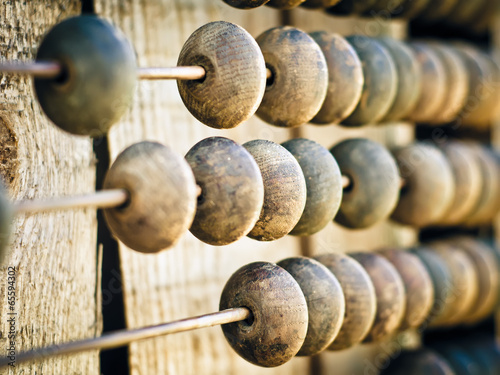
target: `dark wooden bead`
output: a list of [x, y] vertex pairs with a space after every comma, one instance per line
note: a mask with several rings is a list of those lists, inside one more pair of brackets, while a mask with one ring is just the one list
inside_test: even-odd
[[456, 375], [454, 371], [444, 357], [428, 349], [422, 349], [417, 351], [407, 351], [400, 354], [395, 360], [391, 362], [389, 367], [380, 374], [384, 375], [420, 375], [424, 374], [429, 375]]
[[391, 108], [382, 121], [387, 122], [401, 120], [407, 117], [413, 110], [416, 106], [419, 99], [422, 87], [422, 74], [421, 67], [417, 60], [416, 56], [412, 49], [404, 43], [393, 38], [381, 38], [377, 40], [385, 46], [390, 53], [396, 65], [398, 76], [398, 85], [396, 98]]
[[70, 133], [97, 137], [105, 135], [111, 126], [118, 121], [131, 105], [137, 79], [137, 70], [134, 50], [122, 33], [105, 20], [92, 15], [86, 15], [67, 19], [56, 25], [44, 38], [39, 47], [36, 60], [41, 61], [55, 61], [62, 64], [64, 70], [63, 75], [55, 79], [34, 78], [34, 87], [39, 102], [44, 112], [56, 126]]
[[377, 0], [342, 0], [332, 7], [327, 8], [326, 11], [331, 14], [336, 15], [356, 15], [361, 14], [367, 11], [373, 7]]
[[323, 265], [316, 260], [302, 257], [289, 258], [277, 263], [283, 268], [291, 274], [301, 287], [307, 302], [309, 318], [309, 324], [306, 338], [304, 343], [297, 356], [310, 356], [318, 354], [326, 349], [330, 346], [339, 333], [343, 323], [345, 312], [345, 298], [340, 283], [332, 273]]
[[264, 202], [260, 217], [255, 226], [247, 236], [260, 241], [272, 241], [283, 237], [292, 231], [299, 221], [304, 210], [307, 197], [306, 182], [300, 166], [295, 157], [282, 146], [267, 140], [253, 140], [243, 145], [255, 159], [260, 169], [264, 184]]
[[193, 171], [198, 185], [203, 190], [198, 198], [196, 215], [190, 230], [197, 238], [206, 243], [216, 246], [222, 246], [235, 242], [249, 233], [255, 225], [262, 209], [264, 194], [263, 180], [258, 166], [254, 159], [244, 147], [227, 138], [219, 137], [212, 137], [203, 140], [197, 144], [187, 153], [186, 158]]
[[306, 299], [299, 285], [289, 273], [275, 264], [263, 262], [256, 262], [243, 267], [234, 273], [224, 287], [220, 302], [220, 310], [241, 307], [247, 307], [252, 313], [252, 317], [245, 321], [223, 325], [222, 330], [231, 347], [243, 358], [253, 364], [264, 367], [272, 367], [279, 366], [287, 362], [297, 354], [304, 343], [308, 327], [308, 312]]
[[353, 113], [343, 121], [343, 125], [354, 126], [359, 126], [377, 123], [385, 117], [391, 108], [396, 98], [398, 83], [398, 74], [395, 62], [387, 48], [375, 39], [359, 35], [347, 37], [347, 41], [351, 44], [356, 51], [363, 65], [364, 85], [361, 99]]
[[500, 280], [498, 260], [495, 254], [495, 250], [491, 248], [483, 242], [474, 239], [469, 237], [456, 237], [449, 240], [455, 245], [464, 250], [472, 260], [476, 268], [479, 279], [479, 289], [478, 296], [471, 311], [465, 319], [465, 322], [473, 324], [479, 322], [492, 314], [498, 302], [500, 289], [499, 284]]
[[267, 82], [267, 87], [262, 103], [257, 112], [258, 117], [271, 124], [283, 127], [295, 127], [309, 122], [320, 110], [327, 94], [328, 82], [328, 70], [325, 57], [317, 43], [307, 33], [292, 27], [284, 26], [270, 29], [259, 36], [257, 40], [263, 52], [267, 67], [271, 70], [272, 76]]
[[326, 98], [321, 109], [311, 122], [315, 124], [339, 124], [353, 112], [360, 100], [364, 83], [363, 66], [354, 48], [349, 44], [345, 38], [338, 34], [323, 32], [312, 32], [310, 36], [317, 42], [325, 56], [328, 66], [329, 82]]
[[422, 12], [419, 16], [419, 18], [428, 23], [432, 22], [436, 22], [441, 20], [449, 15], [453, 10], [458, 0], [433, 0]]
[[341, 350], [349, 348], [363, 341], [372, 327], [375, 319], [376, 309], [376, 298], [374, 285], [367, 272], [355, 259], [343, 254], [333, 253], [319, 256], [315, 258], [333, 273], [342, 286], [345, 298], [345, 315], [343, 324], [341, 329], [333, 343], [329, 346], [328, 350]]
[[429, 316], [434, 302], [434, 289], [431, 277], [429, 273], [420, 259], [416, 255], [404, 250], [384, 250], [379, 253], [388, 259], [396, 269], [400, 275], [403, 281], [407, 298], [406, 300], [405, 313], [400, 327], [400, 331], [421, 326]]
[[444, 153], [451, 166], [455, 182], [455, 194], [453, 202], [444, 216], [440, 219], [439, 224], [448, 226], [457, 225], [465, 221], [477, 206], [481, 198], [482, 188], [482, 178], [480, 162], [477, 159], [476, 155], [465, 144], [458, 142], [449, 142], [442, 145], [441, 149]]
[[14, 215], [13, 207], [12, 206], [7, 198], [6, 193], [1, 183], [0, 186], [0, 267], [4, 261], [7, 257], [9, 253], [9, 247], [12, 222]]
[[233, 7], [241, 9], [251, 9], [259, 7], [267, 3], [270, 0], [223, 0], [225, 3]]
[[434, 323], [444, 326], [448, 326], [461, 323], [474, 306], [478, 297], [479, 283], [477, 270], [471, 258], [461, 249], [449, 243], [443, 242], [434, 242], [427, 245], [439, 254], [445, 261], [451, 273], [452, 283], [450, 286], [451, 300], [451, 306], [450, 308], [453, 312], [446, 321]]
[[304, 7], [312, 9], [323, 9], [334, 6], [335, 5], [341, 1], [342, 0], [307, 0], [300, 5]]
[[437, 52], [427, 44], [423, 43], [411, 43], [410, 45], [416, 54], [417, 60], [421, 67], [422, 75], [422, 89], [417, 104], [408, 118], [412, 121], [422, 123], [428, 123], [433, 121], [441, 112], [446, 99], [447, 87], [446, 68], [443, 62], [439, 57]]
[[201, 80], [178, 80], [178, 86], [181, 97], [184, 103], [193, 116], [206, 125], [215, 128], [222, 129], [233, 128], [250, 118], [256, 111], [262, 100], [266, 84], [266, 72], [265, 63], [259, 47], [251, 35], [242, 28], [229, 22], [218, 21], [204, 25], [193, 33], [184, 45], [179, 56], [178, 65], [183, 66], [202, 66], [206, 71], [206, 77]]
[[169, 148], [158, 143], [145, 141], [133, 145], [124, 150], [117, 158], [107, 173], [103, 184], [104, 189], [125, 189], [129, 194], [129, 201], [123, 206], [104, 210], [104, 215], [107, 223], [113, 234], [127, 246], [135, 250], [146, 253], [154, 253], [173, 246], [189, 228], [195, 215], [196, 205], [197, 188], [192, 170], [184, 159]]
[[379, 342], [396, 332], [399, 328], [404, 317], [407, 296], [402, 278], [396, 269], [387, 259], [380, 255], [373, 253], [354, 253], [349, 255], [359, 262], [365, 269], [369, 275], [374, 285], [377, 303], [377, 309], [374, 323], [370, 331], [364, 340], [364, 343]]
[[411, 251], [421, 259], [428, 272], [432, 280], [434, 291], [434, 303], [428, 320], [429, 324], [435, 326], [447, 321], [454, 313], [453, 309], [452, 309], [454, 297], [451, 292], [451, 286], [453, 282], [451, 272], [444, 259], [431, 249], [426, 247], [421, 246]]
[[305, 208], [299, 221], [290, 234], [300, 236], [308, 236], [317, 233], [333, 220], [339, 209], [342, 199], [342, 178], [339, 166], [329, 151], [319, 144], [313, 141], [305, 139], [292, 139], [282, 144], [297, 160], [301, 168], [305, 178], [307, 194], [307, 198]]
[[339, 212], [334, 220], [338, 223], [349, 228], [367, 228], [389, 217], [398, 202], [400, 183], [398, 168], [394, 159], [387, 149], [378, 143], [367, 139], [351, 139], [342, 142], [332, 148], [331, 151], [341, 170], [342, 174], [350, 178], [352, 184], [345, 189]]
[[404, 180], [405, 184], [401, 191], [399, 202], [391, 217], [394, 220], [400, 223], [417, 227], [424, 227], [439, 221], [452, 205], [454, 199], [455, 187], [453, 174], [450, 164], [442, 152], [438, 148], [427, 143], [419, 142], [398, 149], [393, 152], [398, 164], [401, 176]]
[[475, 1], [463, 0], [458, 0], [452, 10], [447, 17], [446, 21], [449, 24], [462, 27], [468, 23], [471, 22], [481, 13], [485, 3], [492, 3], [488, 0], [479, 0]]
[[398, 15], [402, 11], [401, 7], [405, 0], [377, 0], [370, 9], [369, 9], [363, 13], [367, 16], [376, 17], [384, 17], [391, 18]]
[[288, 10], [296, 7], [300, 5], [306, 0], [271, 0], [265, 5], [267, 5], [274, 8], [282, 10]]
[[396, 17], [410, 20], [416, 18], [427, 6], [432, 0], [405, 0], [401, 6], [401, 10], [396, 16]]

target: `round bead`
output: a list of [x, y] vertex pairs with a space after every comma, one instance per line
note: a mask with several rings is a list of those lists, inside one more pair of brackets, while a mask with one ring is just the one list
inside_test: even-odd
[[294, 8], [298, 6], [306, 0], [271, 0], [265, 5], [267, 5], [274, 8], [282, 10], [288, 10]]
[[307, 302], [309, 318], [309, 324], [306, 338], [304, 343], [297, 356], [310, 356], [318, 354], [326, 349], [330, 345], [337, 336], [342, 326], [345, 313], [345, 300], [341, 285], [334, 275], [323, 265], [314, 259], [299, 257], [297, 258], [289, 258], [277, 263], [283, 268], [291, 274], [301, 287]]
[[468, 323], [477, 323], [493, 313], [498, 301], [499, 295], [499, 285], [500, 279], [498, 261], [492, 249], [484, 243], [468, 237], [457, 237], [451, 239], [451, 242], [465, 251], [472, 260], [476, 268], [479, 279], [479, 288], [478, 297], [475, 302], [473, 308], [469, 313], [465, 320]]
[[451, 273], [452, 281], [450, 288], [451, 299], [453, 314], [447, 320], [439, 323], [447, 326], [460, 323], [473, 307], [477, 300], [479, 287], [478, 282], [478, 275], [475, 266], [469, 256], [459, 248], [448, 243], [442, 242], [434, 242], [427, 245], [439, 254], [445, 261]]
[[375, 39], [359, 35], [347, 37], [347, 41], [351, 44], [356, 51], [363, 65], [364, 79], [364, 85], [361, 99], [353, 113], [343, 121], [343, 125], [354, 126], [359, 126], [376, 123], [383, 119], [387, 114], [391, 108], [396, 98], [398, 83], [398, 72], [395, 63], [388, 50], [379, 42]]
[[336, 15], [354, 15], [361, 14], [367, 11], [373, 7], [377, 0], [343, 0], [338, 3], [332, 7], [326, 9], [327, 12]]
[[392, 219], [400, 223], [417, 227], [424, 227], [439, 221], [449, 209], [454, 200], [455, 188], [453, 174], [450, 164], [440, 150], [429, 144], [420, 142], [395, 150], [394, 155], [398, 164], [401, 176], [404, 180], [405, 184], [401, 191], [399, 202], [392, 215]]
[[403, 281], [407, 298], [406, 300], [405, 313], [400, 328], [401, 331], [421, 326], [429, 316], [434, 302], [434, 290], [431, 277], [421, 260], [415, 255], [407, 251], [401, 250], [385, 250], [379, 253], [389, 260], [399, 273]]
[[429, 323], [434, 326], [447, 321], [454, 313], [452, 308], [454, 297], [451, 293], [450, 285], [453, 283], [451, 272], [444, 259], [431, 249], [422, 246], [414, 250], [411, 251], [420, 258], [430, 275], [432, 280], [434, 291], [434, 300], [433, 305], [429, 319]]
[[193, 33], [186, 42], [181, 51], [178, 62], [178, 66], [202, 66], [206, 71], [206, 77], [201, 80], [178, 80], [178, 87], [183, 102], [194, 117], [204, 124], [217, 129], [224, 129], [233, 128], [247, 120], [255, 113], [263, 98], [266, 82], [266, 71], [264, 59], [258, 45], [249, 33], [239, 26], [223, 21], [218, 21], [204, 25]]
[[401, 7], [401, 11], [395, 16], [402, 18], [410, 20], [416, 18], [426, 7], [432, 0], [405, 0]]
[[402, 42], [392, 38], [381, 38], [377, 40], [385, 46], [390, 53], [396, 65], [398, 76], [398, 85], [396, 98], [391, 108], [382, 121], [386, 122], [395, 121], [403, 119], [411, 113], [416, 106], [419, 98], [422, 87], [422, 71], [415, 54], [412, 49]]
[[329, 151], [319, 144], [313, 141], [305, 139], [293, 139], [282, 144], [297, 160], [301, 168], [305, 178], [307, 194], [306, 205], [299, 221], [290, 234], [300, 236], [308, 236], [317, 233], [333, 220], [339, 209], [342, 199], [342, 178], [339, 166]]
[[481, 198], [482, 188], [482, 177], [480, 164], [473, 152], [465, 144], [458, 142], [449, 142], [442, 145], [441, 149], [444, 153], [451, 166], [455, 183], [455, 194], [453, 202], [445, 215], [440, 219], [439, 224], [451, 226], [460, 224], [470, 215], [478, 204]]
[[388, 217], [394, 209], [398, 201], [400, 186], [400, 179], [398, 170], [395, 160], [385, 147], [373, 141], [366, 139], [352, 139], [341, 142], [330, 150], [337, 162], [343, 175], [348, 176], [351, 182], [350, 186], [344, 189], [344, 193], [339, 212], [334, 220], [347, 228], [367, 228]]
[[310, 35], [320, 47], [327, 61], [329, 80], [326, 98], [321, 109], [311, 122], [315, 124], [339, 124], [353, 112], [360, 100], [364, 83], [363, 66], [356, 52], [346, 39], [338, 34], [323, 32], [312, 32]]
[[193, 171], [197, 184], [201, 187], [202, 192], [198, 199], [196, 215], [190, 230], [197, 238], [206, 243], [216, 246], [222, 246], [235, 242], [248, 234], [258, 220], [262, 208], [264, 196], [264, 189], [263, 182], [259, 167], [253, 158], [244, 147], [227, 138], [217, 137], [210, 137], [196, 144], [186, 155], [186, 159]]
[[424, 374], [435, 375], [456, 375], [454, 371], [443, 357], [432, 351], [426, 349], [424, 350], [403, 352], [393, 361], [391, 363], [387, 370], [384, 371], [380, 374], [387, 375], [399, 375], [403, 374], [410, 375], [420, 375]]
[[369, 275], [374, 285], [377, 303], [377, 309], [374, 323], [370, 331], [364, 340], [365, 343], [378, 342], [382, 340], [395, 332], [400, 326], [404, 317], [407, 298], [403, 281], [397, 270], [387, 259], [380, 255], [373, 253], [357, 253], [349, 255], [359, 262], [365, 269]]
[[165, 146], [158, 143], [145, 141], [131, 146], [124, 150], [117, 158], [107, 173], [103, 185], [103, 189], [125, 189], [129, 195], [129, 201], [123, 206], [104, 210], [105, 219], [111, 231], [119, 240], [132, 249], [146, 253], [154, 253], [173, 246], [189, 228], [195, 215], [196, 205], [197, 188], [193, 174], [188, 164], [182, 157]]
[[415, 53], [422, 72], [422, 89], [416, 106], [409, 116], [410, 121], [425, 123], [432, 122], [442, 112], [444, 103], [446, 99], [447, 88], [446, 71], [445, 65], [438, 55], [436, 51], [426, 44], [422, 43], [411, 43], [410, 45]]
[[233, 7], [241, 9], [251, 9], [259, 7], [267, 3], [270, 0], [223, 0], [225, 3]]
[[275, 264], [263, 262], [256, 262], [241, 268], [233, 274], [224, 287], [220, 302], [220, 310], [242, 307], [247, 307], [252, 313], [252, 317], [245, 321], [222, 325], [223, 332], [231, 347], [243, 358], [253, 364], [264, 367], [272, 367], [279, 366], [287, 362], [297, 354], [303, 345], [308, 330], [308, 314], [307, 303], [299, 285], [289, 273]]
[[6, 196], [6, 193], [1, 183], [0, 184], [0, 267], [4, 261], [7, 257], [9, 252], [9, 248], [11, 228], [11, 224], [14, 216], [13, 208]]
[[444, 357], [454, 371], [455, 374], [460, 375], [483, 375], [486, 373], [481, 368], [479, 363], [468, 353], [459, 347], [451, 343], [440, 343], [435, 346], [435, 350]]
[[438, 21], [442, 19], [450, 14], [457, 3], [458, 0], [434, 0], [423, 10], [419, 17], [426, 22], [434, 22]]
[[446, 21], [451, 24], [455, 26], [460, 26], [462, 27], [472, 20], [476, 18], [482, 11], [485, 2], [491, 2], [488, 0], [480, 0], [476, 1], [462, 0], [458, 0], [453, 8], [449, 14]]
[[43, 110], [53, 123], [69, 133], [97, 137], [105, 135], [111, 126], [118, 121], [131, 105], [137, 79], [137, 70], [134, 50], [121, 32], [104, 20], [92, 15], [86, 15], [67, 19], [57, 25], [44, 37], [37, 54], [37, 61], [55, 61], [63, 65], [63, 75], [55, 79], [34, 78], [34, 87], [39, 102]]
[[260, 217], [255, 226], [247, 236], [260, 241], [272, 241], [283, 237], [292, 231], [299, 221], [304, 211], [307, 197], [306, 182], [300, 166], [295, 157], [282, 146], [267, 140], [253, 140], [243, 145], [256, 161], [260, 169], [264, 185], [264, 202]]
[[337, 337], [327, 350], [341, 350], [349, 348], [362, 342], [372, 327], [374, 322], [376, 311], [376, 300], [375, 289], [370, 277], [366, 271], [356, 260], [346, 255], [336, 253], [322, 255], [315, 258], [333, 273], [342, 286], [345, 298], [345, 315], [343, 324]]
[[267, 82], [267, 87], [262, 103], [257, 112], [258, 117], [271, 124], [283, 127], [295, 127], [309, 122], [320, 110], [327, 94], [328, 82], [328, 70], [325, 57], [317, 43], [307, 34], [293, 27], [284, 26], [271, 29], [258, 36], [257, 41], [263, 52], [267, 67], [271, 70], [272, 76]]
[[405, 0], [377, 0], [371, 8], [363, 13], [367, 16], [378, 17], [376, 16], [382, 17], [386, 17], [391, 18], [396, 15], [396, 16], [402, 11], [401, 6]]
[[335, 5], [341, 1], [342, 0], [307, 0], [301, 4], [301, 6], [312, 9], [323, 9], [331, 7]]

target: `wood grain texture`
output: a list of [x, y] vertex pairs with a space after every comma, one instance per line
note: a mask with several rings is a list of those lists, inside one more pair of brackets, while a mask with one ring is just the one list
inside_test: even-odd
[[[7, 267], [18, 268], [16, 286], [17, 337], [16, 351], [20, 351], [60, 342], [99, 335], [101, 330], [100, 305], [97, 268], [96, 229], [96, 214], [93, 209], [18, 216], [14, 221], [11, 239], [11, 252], [0, 269], [0, 346], [3, 352], [8, 346], [7, 334], [9, 329], [7, 319], [8, 307], [6, 293]], [[0, 126], [2, 134], [9, 133], [11, 142], [2, 143], [1, 153], [16, 157], [3, 172], [6, 177], [11, 198], [20, 199], [88, 193], [95, 189], [95, 162], [90, 139], [71, 136], [59, 130], [43, 115], [34, 95], [31, 79], [13, 75], [0, 75]], [[71, 15], [78, 14], [82, 4], [78, 1], [46, 1], [32, 2], [3, 2], [0, 6], [0, 59], [33, 60], [42, 35], [56, 23]], [[99, 374], [98, 352], [88, 352], [80, 355], [34, 363], [7, 370], [6, 374], [39, 374], [43, 373], [66, 374]]]

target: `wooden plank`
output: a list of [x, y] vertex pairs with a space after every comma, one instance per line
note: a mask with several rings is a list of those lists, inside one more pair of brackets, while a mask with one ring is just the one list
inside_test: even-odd
[[[15, 317], [17, 334], [15, 347], [17, 352], [54, 343], [99, 335], [101, 331], [100, 301], [98, 294], [100, 285], [97, 274], [96, 225], [96, 214], [94, 210], [74, 210], [66, 212], [18, 216], [13, 223], [11, 253], [0, 268], [0, 346], [3, 357], [7, 353], [9, 328], [8, 318]], [[30, 78], [0, 74], [0, 106], [1, 172], [8, 185], [10, 196], [14, 199], [67, 195], [92, 192], [95, 188], [95, 163], [91, 139], [71, 136], [55, 128], [41, 112], [34, 95]], [[1, 2], [0, 7], [0, 59], [32, 60], [42, 35], [54, 24], [71, 15], [78, 14], [81, 8], [80, 2], [75, 0], [56, 1], [45, 0], [34, 2]], [[99, 359], [97, 351], [66, 358], [59, 358], [9, 369], [6, 373], [98, 374], [99, 370]], [[16, 304], [13, 311], [8, 308], [6, 291], [8, 267], [16, 267]], [[13, 312], [18, 315], [7, 315]]]
[[[175, 248], [159, 254], [148, 256], [136, 253], [121, 246], [120, 256], [123, 275], [127, 325], [133, 327], [157, 323], [218, 310], [218, 303], [223, 286], [231, 274], [242, 265], [257, 260], [278, 261], [286, 257], [300, 254], [299, 240], [286, 238], [274, 243], [260, 243], [247, 239], [226, 247], [218, 248], [205, 245], [188, 233]], [[96, 2], [96, 13], [112, 19], [132, 41], [136, 49], [140, 66], [174, 66], [183, 44], [194, 30], [208, 22], [221, 19], [241, 25], [255, 36], [267, 29], [279, 24], [279, 13], [267, 7], [251, 11], [235, 11], [219, 0], [173, 0], [141, 1], [137, 0], [117, 1], [102, 0]], [[263, 138], [282, 143], [291, 136], [287, 130], [271, 127], [254, 118], [236, 129], [228, 131], [217, 131], [202, 125], [193, 118], [181, 102], [175, 82], [140, 82], [132, 110], [110, 133], [110, 147], [113, 159], [125, 146], [144, 139], [156, 140], [170, 146], [183, 155], [199, 140], [212, 135], [224, 136], [242, 143], [252, 139]], [[249, 364], [234, 354], [225, 340], [219, 327], [132, 344], [130, 348], [130, 362], [132, 374], [260, 374], [307, 374], [309, 359], [295, 359], [289, 364], [273, 370], [262, 369]]]

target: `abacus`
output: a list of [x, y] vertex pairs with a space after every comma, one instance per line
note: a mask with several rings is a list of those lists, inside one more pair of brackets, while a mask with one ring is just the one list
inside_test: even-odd
[[428, 0], [210, 0], [129, 2], [58, 1], [59, 10], [42, 3], [1, 4], [0, 37], [0, 135], [2, 142], [0, 201], [0, 341], [5, 347], [0, 366], [5, 373], [166, 374], [259, 373], [310, 374], [496, 373], [500, 357], [495, 341], [495, 321], [500, 297], [500, 253], [497, 247], [497, 222], [500, 205], [500, 155], [495, 148], [496, 127], [500, 113], [500, 65], [494, 52], [496, 1]]

